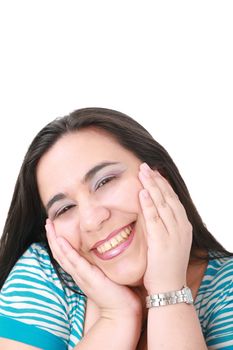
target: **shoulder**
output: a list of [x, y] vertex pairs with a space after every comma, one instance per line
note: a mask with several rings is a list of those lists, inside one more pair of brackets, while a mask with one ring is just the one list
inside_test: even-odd
[[[233, 257], [215, 257], [212, 255], [210, 259], [202, 282], [198, 294], [197, 302], [195, 302], [199, 317], [208, 345], [212, 345], [216, 346], [217, 342], [220, 345], [233, 345], [233, 270]], [[213, 347], [214, 349], [218, 349], [218, 347]]]
[[208, 288], [209, 292], [213, 292], [222, 294], [230, 289], [231, 289], [233, 281], [233, 256], [231, 257], [218, 257], [210, 259], [207, 268], [205, 275], [205, 281], [204, 285], [209, 287]]
[[[76, 299], [80, 299], [77, 292], [81, 292], [70, 276], [65, 273], [62, 269], [59, 269], [60, 274], [67, 283], [62, 282], [58, 275], [56, 270], [51, 260], [49, 253], [45, 244], [41, 243], [33, 243], [24, 253], [19, 259], [11, 271], [1, 290], [0, 298], [5, 295], [9, 295], [12, 303], [17, 290], [18, 295], [22, 294], [22, 297], [26, 298], [27, 297], [44, 300], [44, 301], [53, 300], [59, 303], [65, 313], [71, 301], [72, 302]], [[73, 288], [73, 292], [70, 288], [69, 287]]]
[[199, 289], [199, 300], [205, 299], [205, 304], [208, 300], [209, 303], [216, 303], [216, 300], [223, 301], [223, 297], [228, 295], [232, 292], [233, 280], [233, 257], [215, 257], [210, 253], [211, 258], [208, 263], [204, 276], [203, 280]]
[[[10, 285], [13, 286], [19, 285], [22, 283], [26, 284], [26, 286], [32, 286], [30, 287], [40, 288], [45, 285], [45, 283], [49, 284], [50, 281], [53, 284], [58, 286], [60, 283], [56, 272], [52, 263], [48, 252], [45, 246], [41, 243], [33, 243], [24, 253], [19, 259], [11, 271], [1, 291], [2, 293], [9, 289]], [[49, 286], [52, 287], [52, 285]]]
[[17, 270], [18, 266], [25, 266], [29, 267], [29, 265], [32, 269], [36, 268], [39, 268], [43, 270], [46, 268], [50, 267], [51, 269], [52, 265], [51, 260], [47, 249], [45, 244], [41, 243], [34, 243], [29, 246], [29, 247], [19, 259], [16, 264], [13, 270]]
[[0, 314], [4, 313], [7, 314], [7, 310], [14, 310], [15, 315], [19, 314], [21, 309], [20, 305], [24, 304], [28, 309], [31, 304], [31, 307], [39, 308], [41, 314], [43, 310], [45, 311], [50, 302], [56, 303], [60, 310], [66, 313], [67, 305], [67, 299], [65, 294], [65, 290], [62, 285], [51, 261], [46, 247], [40, 243], [33, 243], [24, 253], [19, 259], [11, 271], [1, 290], [0, 296], [1, 310]]
[[[78, 341], [81, 337], [81, 328], [84, 321], [85, 303], [85, 298], [76, 292], [80, 290], [74, 283], [70, 277], [63, 271], [60, 272], [66, 279], [69, 286], [74, 288], [74, 291], [67, 287], [60, 279], [53, 265], [49, 254], [45, 244], [39, 243], [33, 243], [24, 253], [17, 262], [10, 273], [1, 290], [0, 295], [0, 323], [9, 325], [9, 330], [13, 327], [19, 335], [18, 329], [24, 329], [24, 338], [28, 334], [27, 327], [30, 327], [31, 331], [41, 339], [41, 335], [46, 333], [49, 337], [53, 336], [69, 343], [73, 337]], [[76, 329], [76, 322], [80, 323], [78, 331]], [[29, 344], [34, 345], [35, 336]], [[22, 340], [21, 335], [16, 340]], [[2, 334], [0, 330], [0, 336], [5, 336]]]

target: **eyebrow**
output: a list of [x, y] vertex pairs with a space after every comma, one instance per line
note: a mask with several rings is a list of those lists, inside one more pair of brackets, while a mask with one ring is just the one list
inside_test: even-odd
[[[80, 182], [85, 183], [91, 180], [95, 175], [98, 172], [103, 168], [113, 165], [120, 164], [119, 162], [101, 162], [89, 170], [85, 175], [82, 181]], [[51, 198], [46, 205], [46, 212], [47, 210], [47, 213], [54, 203], [63, 199], [67, 197], [66, 196], [64, 193], [58, 193]]]
[[120, 164], [119, 162], [102, 162], [98, 164], [89, 170], [84, 177], [84, 180], [83, 178], [82, 183], [85, 183], [91, 180], [97, 172], [99, 172], [102, 168], [113, 165]]
[[65, 198], [66, 197], [64, 193], [58, 193], [49, 200], [46, 206], [46, 211], [48, 212], [49, 210], [55, 202], [59, 201]]

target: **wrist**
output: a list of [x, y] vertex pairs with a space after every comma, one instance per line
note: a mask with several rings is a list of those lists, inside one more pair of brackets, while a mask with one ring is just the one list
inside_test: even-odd
[[140, 321], [142, 317], [142, 304], [140, 303], [136, 303], [138, 304], [132, 305], [129, 307], [122, 307], [116, 308], [118, 307], [100, 309], [100, 317], [105, 318], [116, 321], [117, 322], [122, 322], [123, 319], [128, 321], [131, 322], [135, 322], [133, 321], [138, 320]]
[[161, 283], [151, 284], [146, 288], [148, 296], [149, 295], [160, 293], [164, 293], [173, 291], [181, 289], [182, 287], [187, 285], [186, 282], [187, 281], [168, 281], [170, 282], [165, 282]]
[[174, 290], [167, 292], [161, 293], [157, 293], [150, 295], [149, 294], [146, 298], [146, 306], [147, 308], [164, 306], [178, 304], [185, 303], [191, 305], [192, 305], [194, 300], [193, 299], [192, 293], [190, 288], [186, 286], [183, 286], [182, 288], [175, 290]]
[[128, 335], [129, 334], [134, 335], [135, 339], [140, 337], [141, 328], [142, 320], [142, 315], [136, 315], [130, 312], [131, 313], [125, 312], [127, 313], [110, 312], [112, 313], [102, 314], [99, 320], [99, 323], [103, 325], [104, 328], [108, 327], [109, 331], [111, 328], [113, 331], [114, 336], [120, 336], [120, 334], [125, 334], [126, 330]]

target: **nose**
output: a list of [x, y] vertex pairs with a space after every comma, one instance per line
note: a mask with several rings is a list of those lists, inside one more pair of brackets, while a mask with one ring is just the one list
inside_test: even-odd
[[88, 205], [83, 206], [79, 208], [80, 228], [81, 232], [90, 232], [94, 231], [95, 232], [101, 230], [102, 227], [105, 221], [109, 219], [110, 215], [110, 210], [104, 206], [99, 204], [88, 203]]

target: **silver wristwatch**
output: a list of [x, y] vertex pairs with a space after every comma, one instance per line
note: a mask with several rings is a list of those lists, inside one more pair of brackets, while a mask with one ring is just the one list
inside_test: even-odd
[[189, 287], [185, 286], [180, 290], [170, 292], [162, 293], [160, 293], [152, 295], [146, 297], [146, 306], [147, 308], [163, 306], [176, 304], [181, 303], [193, 304], [193, 300], [192, 293]]

